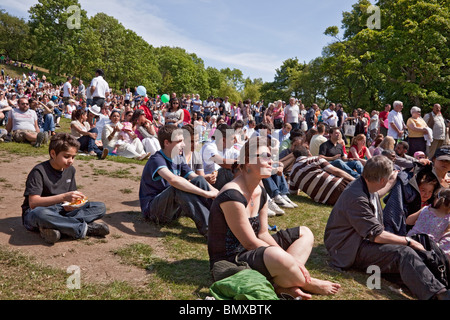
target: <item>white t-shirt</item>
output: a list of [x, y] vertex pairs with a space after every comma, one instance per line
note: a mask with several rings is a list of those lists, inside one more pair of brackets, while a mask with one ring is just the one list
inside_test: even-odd
[[379, 215], [380, 213], [378, 209], [378, 203], [376, 195], [374, 193], [370, 193], [370, 201], [372, 204], [375, 210], [375, 216], [378, 220], [379, 219]]
[[68, 82], [64, 83], [63, 88], [63, 97], [71, 97], [71, 91], [72, 87], [71, 83], [67, 81]]
[[310, 142], [310, 151], [312, 156], [319, 156], [320, 145], [328, 140], [323, 135], [317, 134], [313, 136]]
[[211, 173], [220, 169], [220, 166], [213, 161], [212, 158], [213, 157], [220, 154], [216, 145], [215, 142], [208, 142], [206, 143], [205, 143], [201, 150], [201, 154], [203, 161], [204, 173], [207, 174], [211, 174]]
[[92, 98], [106, 98], [106, 93], [109, 92], [109, 87], [108, 83], [104, 80], [102, 76], [98, 76], [98, 77], [93, 78], [91, 82], [91, 87], [94, 86], [95, 88], [94, 92], [92, 94]]
[[289, 123], [298, 123], [299, 121], [298, 117], [300, 113], [300, 110], [298, 105], [290, 106], [292, 105], [287, 105], [285, 109], [285, 114], [286, 122]]
[[[324, 123], [328, 124], [330, 127], [334, 127], [337, 126], [338, 119], [337, 114], [334, 110], [330, 110], [329, 108], [325, 110], [324, 110], [322, 114], [322, 118]], [[327, 118], [331, 116], [333, 116], [329, 119]]]
[[31, 109], [28, 109], [28, 110], [24, 112], [17, 108], [13, 109], [9, 111], [9, 116], [8, 116], [10, 120], [13, 119], [13, 122], [12, 131], [19, 130], [27, 130], [36, 131], [35, 122], [36, 120], [37, 122], [37, 115], [35, 111]]
[[395, 139], [399, 139], [400, 138], [396, 130], [395, 130], [391, 127], [391, 123], [395, 124], [399, 130], [403, 130], [403, 122], [404, 124], [402, 113], [394, 110], [392, 110], [391, 112], [390, 110], [388, 117], [388, 121], [389, 125], [387, 135], [390, 136]]
[[378, 128], [379, 124], [379, 116], [376, 114], [375, 114], [371, 117], [370, 121], [369, 130], [373, 130]]

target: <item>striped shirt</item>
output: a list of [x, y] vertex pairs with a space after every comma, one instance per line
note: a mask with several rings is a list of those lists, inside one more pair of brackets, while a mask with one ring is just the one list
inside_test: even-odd
[[342, 178], [337, 177], [327, 172], [326, 168], [331, 165], [329, 162], [322, 158], [318, 157], [308, 157], [302, 156], [297, 159], [292, 169], [290, 177], [289, 188], [290, 192], [295, 194], [300, 190], [302, 191], [312, 198], [315, 202], [332, 205], [336, 202], [340, 195], [347, 185], [349, 183]]

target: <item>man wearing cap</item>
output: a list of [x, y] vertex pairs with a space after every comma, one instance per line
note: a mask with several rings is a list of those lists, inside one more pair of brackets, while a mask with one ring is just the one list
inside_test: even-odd
[[105, 125], [110, 123], [110, 121], [109, 117], [101, 113], [101, 109], [98, 105], [94, 105], [89, 107], [88, 108], [88, 121], [92, 129], [92, 127], [96, 127], [98, 132], [98, 138], [96, 139], [101, 139], [102, 133], [103, 128]]
[[92, 96], [93, 103], [101, 108], [104, 105], [106, 97], [109, 95], [109, 91], [110, 91], [108, 83], [105, 81], [103, 77], [104, 73], [102, 69], [97, 69], [96, 71], [96, 75], [97, 76], [92, 79], [90, 87], [90, 91]]
[[441, 187], [448, 188], [450, 187], [450, 174], [449, 176], [450, 168], [450, 145], [444, 145], [436, 150], [434, 157], [432, 158], [433, 162], [433, 171], [439, 182]]

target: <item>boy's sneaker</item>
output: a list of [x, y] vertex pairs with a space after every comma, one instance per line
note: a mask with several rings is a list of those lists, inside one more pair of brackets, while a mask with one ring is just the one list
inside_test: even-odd
[[276, 213], [269, 208], [267, 208], [268, 217], [272, 217], [276, 216]]
[[86, 235], [89, 236], [98, 236], [102, 237], [108, 235], [110, 231], [109, 232], [109, 227], [104, 223], [95, 223], [93, 222], [88, 224], [88, 227]]
[[60, 240], [61, 235], [59, 230], [53, 229], [47, 229], [39, 227], [40, 235], [44, 240], [46, 243], [53, 244]]
[[287, 201], [280, 195], [278, 195], [273, 198], [276, 204], [285, 208], [294, 208], [294, 206], [290, 204], [291, 203]]
[[37, 137], [36, 142], [34, 146], [37, 148], [41, 147], [42, 144], [44, 140], [45, 136], [43, 132], [39, 132], [37, 135]]
[[296, 208], [299, 206], [293, 202], [287, 195], [282, 195], [282, 198], [286, 201], [290, 203], [294, 208]]
[[268, 202], [268, 208], [274, 212], [275, 212], [276, 215], [283, 215], [285, 214], [284, 210], [283, 210], [277, 205], [273, 199], [269, 199]]

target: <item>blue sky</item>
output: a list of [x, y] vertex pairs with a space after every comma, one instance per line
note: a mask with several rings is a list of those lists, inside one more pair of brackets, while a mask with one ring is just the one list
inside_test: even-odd
[[[82, 9], [87, 11], [88, 16], [92, 16], [101, 11], [119, 20], [125, 27], [134, 31], [155, 47], [166, 45], [182, 47], [189, 52], [195, 53], [205, 62], [205, 66], [211, 66], [219, 69], [227, 67], [240, 69], [246, 78], [261, 78], [265, 81], [272, 81], [276, 70], [285, 59], [297, 57], [301, 62], [307, 62], [321, 55], [323, 47], [333, 40], [323, 34], [326, 28], [333, 25], [341, 27], [342, 12], [351, 10], [353, 5], [357, 0], [230, 0], [116, 0], [100, 1], [79, 0]], [[37, 0], [0, 0], [0, 7], [13, 15], [27, 19], [29, 8], [38, 2]]]

